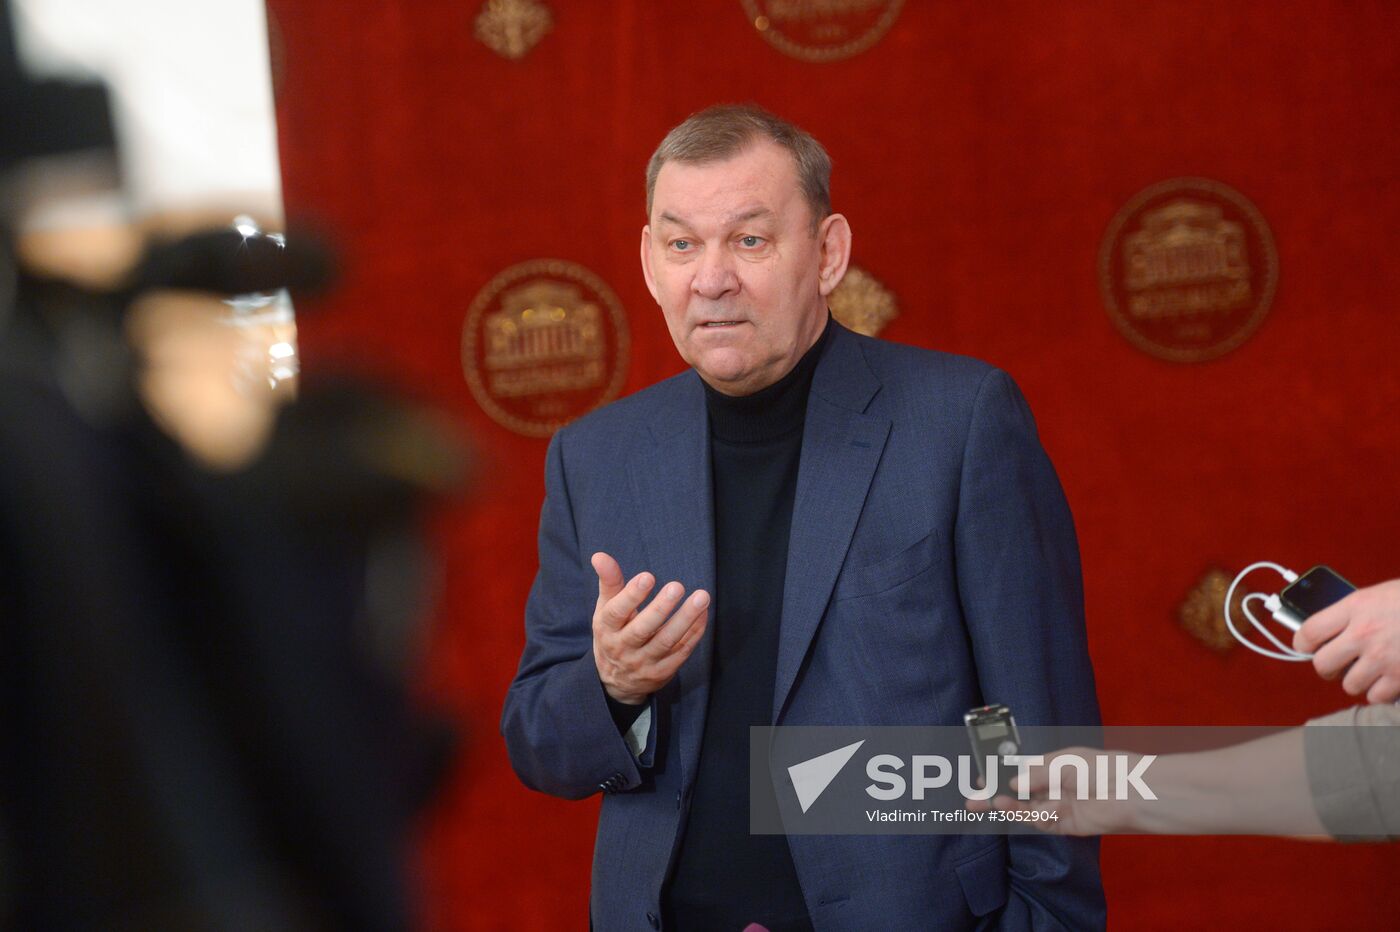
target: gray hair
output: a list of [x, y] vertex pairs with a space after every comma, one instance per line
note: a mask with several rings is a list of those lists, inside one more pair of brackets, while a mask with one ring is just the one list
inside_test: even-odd
[[656, 181], [663, 164], [669, 161], [691, 164], [702, 164], [732, 158], [757, 140], [767, 139], [785, 148], [792, 154], [803, 194], [811, 210], [813, 230], [831, 211], [830, 187], [831, 159], [821, 144], [806, 131], [753, 104], [735, 105], [727, 104], [713, 106], [693, 114], [667, 134], [650, 158], [646, 173], [646, 209], [650, 218]]

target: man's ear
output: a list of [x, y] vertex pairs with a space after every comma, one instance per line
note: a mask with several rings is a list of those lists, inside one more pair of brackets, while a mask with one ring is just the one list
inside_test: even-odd
[[647, 287], [655, 302], [660, 304], [655, 279], [652, 271], [650, 250], [651, 244], [651, 233], [649, 225], [644, 225], [641, 235], [640, 254], [643, 273]]
[[819, 267], [819, 286], [821, 295], [826, 298], [839, 285], [846, 272], [849, 262], [852, 245], [852, 234], [850, 226], [846, 218], [839, 213], [830, 215], [821, 222], [817, 235], [820, 241], [821, 255]]

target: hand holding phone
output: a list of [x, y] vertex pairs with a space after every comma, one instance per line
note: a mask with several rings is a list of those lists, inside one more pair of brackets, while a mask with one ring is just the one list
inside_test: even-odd
[[1327, 679], [1342, 678], [1343, 689], [1352, 696], [1364, 696], [1369, 703], [1385, 703], [1400, 700], [1400, 579], [1361, 589], [1356, 595], [1316, 613], [1301, 626], [1294, 639], [1294, 649], [1313, 655], [1312, 662], [1318, 674]]

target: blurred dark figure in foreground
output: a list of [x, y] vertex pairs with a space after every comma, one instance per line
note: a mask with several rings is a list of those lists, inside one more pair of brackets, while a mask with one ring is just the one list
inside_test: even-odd
[[[112, 133], [102, 86], [32, 81], [15, 62], [8, 11], [0, 4], [0, 173], [7, 183], [0, 250], [0, 929], [396, 929], [409, 925], [405, 840], [410, 821], [449, 753], [448, 742], [411, 711], [406, 691], [428, 575], [417, 523], [424, 503], [457, 484], [463, 457], [434, 422], [410, 407], [354, 385], [326, 388], [279, 411], [270, 403], [231, 448], [197, 439], [218, 417], [217, 406], [201, 409], [190, 379], [162, 403], [161, 378], [175, 365], [200, 366], [197, 349], [214, 347], [228, 330], [210, 316], [232, 296], [322, 283], [328, 266], [321, 250], [244, 227], [158, 241], [120, 228], [99, 243], [72, 232], [36, 246], [23, 218], [46, 199], [115, 180]], [[213, 382], [224, 386], [231, 374], [211, 357]]]

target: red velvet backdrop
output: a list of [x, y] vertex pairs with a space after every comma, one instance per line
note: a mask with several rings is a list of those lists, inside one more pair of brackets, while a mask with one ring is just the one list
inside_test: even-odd
[[[842, 63], [810, 64], [784, 55], [760, 39], [737, 1], [549, 0], [555, 26], [522, 61], [505, 60], [472, 36], [481, 0], [425, 0], [373, 5], [324, 0], [271, 0], [286, 53], [279, 108], [287, 203], [293, 217], [317, 217], [339, 232], [349, 269], [343, 288], [302, 320], [308, 379], [345, 357], [372, 367], [453, 414], [476, 435], [484, 461], [476, 501], [441, 516], [446, 578], [424, 686], [473, 732], [464, 766], [428, 822], [421, 850], [426, 921], [431, 928], [583, 928], [596, 801], [572, 804], [528, 792], [512, 776], [495, 724], [522, 642], [521, 612], [532, 573], [545, 443], [503, 430], [473, 402], [459, 364], [460, 329], [471, 298], [505, 266], [541, 256], [573, 260], [600, 274], [623, 300], [634, 336], [628, 393], [681, 367], [637, 268], [644, 160], [666, 129], [695, 109], [717, 101], [756, 100], [815, 132], [835, 156], [834, 199], [855, 227], [855, 260], [896, 292], [902, 310], [884, 337], [986, 358], [1012, 372], [1029, 398], [1076, 515], [1084, 556], [1091, 644], [1106, 721], [1116, 724], [1294, 723], [1344, 705], [1346, 696], [1302, 666], [1207, 650], [1176, 625], [1175, 610], [1206, 569], [1271, 557], [1299, 568], [1326, 561], [1360, 584], [1398, 575], [1400, 384], [1394, 221], [1399, 216], [1400, 6], [1379, 2], [1003, 2], [908, 0], [892, 30], [872, 50]], [[1189, 174], [1231, 184], [1259, 207], [1277, 239], [1281, 277], [1270, 317], [1245, 346], [1214, 362], [1173, 365], [1148, 356], [1120, 337], [1103, 309], [1096, 278], [1097, 249], [1113, 214], [1145, 185]], [[1102, 861], [1115, 922], [1132, 927], [1400, 928], [1400, 850], [1271, 840], [1108, 839]]]

